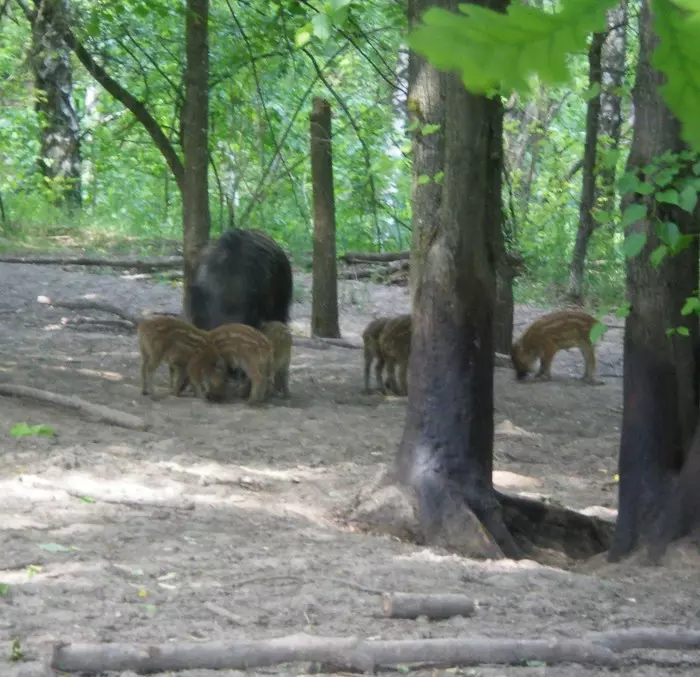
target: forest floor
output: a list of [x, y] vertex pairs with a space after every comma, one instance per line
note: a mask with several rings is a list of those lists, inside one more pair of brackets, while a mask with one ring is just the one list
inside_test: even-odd
[[[332, 347], [327, 350], [294, 347], [290, 397], [255, 409], [240, 401], [216, 405], [166, 395], [166, 367], [157, 374], [158, 400], [141, 397], [136, 336], [63, 327], [60, 319], [76, 313], [37, 304], [39, 294], [66, 300], [90, 295], [136, 313], [146, 310], [180, 312], [180, 290], [170, 285], [74, 268], [0, 263], [0, 379], [82, 398], [142, 417], [152, 425], [146, 433], [94, 422], [81, 414], [24, 399], [0, 397], [0, 583], [7, 585], [0, 597], [0, 674], [5, 674], [14, 639], [28, 660], [45, 654], [50, 642], [171, 642], [276, 637], [294, 633], [397, 639], [479, 635], [493, 637], [580, 637], [589, 631], [642, 626], [700, 628], [698, 553], [689, 545], [671, 548], [664, 567], [649, 569], [634, 561], [612, 566], [600, 556], [569, 571], [551, 568], [529, 561], [478, 562], [429, 548], [348, 530], [334, 518], [395, 454], [404, 419], [405, 399], [362, 394], [362, 351]], [[558, 354], [551, 383], [517, 383], [511, 369], [495, 369], [496, 439], [494, 483], [504, 491], [538, 497], [614, 520], [617, 495], [615, 477], [621, 413], [622, 331], [611, 328], [597, 348], [603, 386], [581, 384], [582, 360], [577, 350]], [[480, 602], [476, 616], [435, 622], [382, 618], [378, 598], [345, 583], [392, 591], [465, 593]], [[356, 341], [372, 316], [408, 311], [408, 290], [343, 280], [339, 285], [342, 334]], [[621, 672], [627, 675], [700, 674], [700, 656], [687, 652], [630, 653], [640, 658]], [[531, 675], [574, 677], [602, 674], [600, 669], [566, 665], [549, 667], [486, 666], [459, 670], [458, 674], [489, 677]], [[310, 277], [298, 272], [293, 313], [294, 333], [309, 333]], [[12, 438], [9, 428], [20, 422], [49, 425], [56, 435]], [[516, 307], [516, 335], [545, 308]], [[299, 666], [265, 669], [265, 674], [300, 673]], [[215, 674], [199, 670], [177, 674], [198, 677]]]

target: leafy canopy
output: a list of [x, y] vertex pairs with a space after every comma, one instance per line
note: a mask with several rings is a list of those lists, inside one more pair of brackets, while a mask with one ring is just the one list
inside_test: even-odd
[[[415, 28], [409, 36], [409, 45], [424, 56], [438, 69], [459, 71], [467, 90], [477, 94], [488, 94], [513, 90], [529, 93], [531, 79], [535, 74], [550, 85], [569, 81], [567, 58], [572, 54], [586, 50], [588, 35], [606, 30], [606, 12], [618, 4], [618, 0], [560, 0], [560, 10], [554, 13], [521, 4], [516, 0], [502, 13], [470, 4], [459, 5], [460, 15], [438, 8], [432, 8], [423, 15], [423, 23]], [[652, 65], [667, 77], [667, 83], [660, 89], [669, 107], [682, 123], [684, 140], [700, 151], [700, 66], [700, 0], [652, 0], [655, 32], [661, 40], [652, 57]]]

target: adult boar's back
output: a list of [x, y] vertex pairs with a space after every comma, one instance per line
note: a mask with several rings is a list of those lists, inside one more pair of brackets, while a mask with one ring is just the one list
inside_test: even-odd
[[284, 251], [273, 239], [261, 232], [238, 229], [227, 230], [218, 240], [210, 242], [202, 252], [189, 292], [189, 303], [186, 312], [188, 319], [197, 327], [208, 330], [230, 323], [239, 323], [259, 328], [261, 323], [271, 321], [288, 322], [293, 290], [291, 265]]

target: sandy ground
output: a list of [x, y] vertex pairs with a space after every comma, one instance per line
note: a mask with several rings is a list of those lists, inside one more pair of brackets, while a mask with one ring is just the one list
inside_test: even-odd
[[[333, 517], [394, 455], [403, 423], [405, 400], [362, 395], [361, 351], [337, 348], [325, 350], [294, 348], [290, 399], [253, 409], [241, 401], [219, 405], [166, 395], [166, 367], [155, 378], [161, 397], [156, 401], [140, 396], [136, 336], [63, 327], [60, 319], [77, 313], [38, 305], [39, 294], [70, 300], [89, 294], [135, 312], [146, 310], [179, 311], [180, 290], [166, 284], [59, 267], [0, 264], [0, 380], [77, 396], [143, 417], [152, 427], [144, 433], [92, 421], [83, 415], [24, 399], [0, 398], [0, 582], [9, 588], [0, 598], [0, 676], [14, 640], [28, 660], [44, 655], [51, 641], [171, 642], [275, 637], [302, 631], [320, 635], [409, 638], [470, 636], [578, 637], [589, 631], [645, 625], [700, 628], [697, 588], [700, 580], [696, 550], [677, 545], [663, 569], [590, 563], [579, 572], [551, 569], [530, 561], [481, 563], [428, 548], [342, 529]], [[516, 383], [510, 369], [496, 369], [496, 484], [503, 489], [614, 517], [616, 460], [621, 410], [621, 331], [610, 330], [598, 348], [599, 374], [606, 384], [595, 388], [578, 382], [583, 363], [577, 350], [558, 355], [550, 383]], [[437, 622], [382, 619], [377, 596], [344, 585], [343, 580], [372, 588], [412, 592], [464, 592], [482, 605], [474, 617]], [[353, 282], [340, 282], [342, 335], [356, 341], [372, 316], [409, 310], [407, 290]], [[656, 653], [657, 664], [646, 664], [641, 654], [621, 672], [627, 675], [700, 674], [700, 657], [691, 653]], [[466, 667], [459, 675], [601, 675], [600, 669], [566, 666]], [[310, 309], [309, 276], [296, 274], [295, 332], [308, 332]], [[8, 432], [18, 422], [51, 426], [56, 435], [13, 438]], [[517, 307], [516, 334], [543, 309]], [[301, 665], [265, 669], [265, 674], [301, 673]], [[213, 672], [192, 671], [177, 674], [202, 677]]]

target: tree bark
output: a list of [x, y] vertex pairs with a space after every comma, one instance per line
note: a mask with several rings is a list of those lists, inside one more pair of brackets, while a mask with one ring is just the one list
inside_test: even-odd
[[183, 114], [184, 187], [183, 192], [183, 271], [184, 275], [183, 290], [183, 308], [189, 307], [187, 296], [194, 276], [200, 251], [208, 241], [210, 229], [210, 216], [208, 186], [208, 90], [209, 65], [208, 42], [208, 0], [188, 0], [186, 20], [186, 97]]
[[507, 253], [504, 247], [499, 257], [499, 264], [497, 268], [496, 295], [494, 321], [494, 348], [497, 353], [510, 354], [512, 344], [514, 321], [514, 303], [513, 280], [521, 273], [524, 262], [520, 257]]
[[[422, 114], [422, 121], [440, 124], [442, 131], [423, 139], [418, 133], [414, 142], [414, 182], [413, 323], [407, 415], [395, 465], [396, 481], [411, 489], [416, 499], [421, 531], [425, 542], [442, 545], [473, 556], [489, 557], [520, 556], [521, 552], [506, 529], [492, 483], [493, 437], [493, 330], [496, 287], [497, 243], [501, 225], [502, 127], [503, 110], [499, 97], [489, 99], [466, 92], [457, 74], [438, 75], [431, 66], [411, 52], [409, 108]], [[444, 167], [445, 175], [443, 185], [419, 184], [418, 177], [425, 173], [432, 175]], [[431, 3], [421, 0], [409, 1], [409, 19], [416, 20]], [[438, 4], [455, 12], [457, 0], [444, 0]], [[507, 3], [503, 0], [480, 4], [503, 10]]]
[[310, 123], [311, 164], [314, 208], [312, 306], [311, 328], [313, 335], [330, 338], [340, 338], [337, 295], [336, 230], [332, 154], [331, 111], [330, 104], [322, 98], [314, 97]]
[[[662, 519], [697, 421], [693, 384], [694, 365], [692, 346], [697, 340], [698, 328], [697, 317], [680, 317], [680, 311], [686, 297], [692, 295], [698, 284], [698, 251], [697, 240], [683, 253], [667, 257], [658, 268], [651, 266], [649, 255], [660, 243], [655, 232], [656, 220], [676, 222], [682, 234], [698, 233], [698, 212], [689, 214], [671, 205], [654, 203], [653, 199], [634, 194], [622, 202], [629, 205], [633, 200], [646, 203], [655, 216], [641, 220], [630, 226], [627, 234], [645, 232], [647, 241], [643, 251], [627, 262], [627, 295], [632, 310], [627, 318], [624, 342], [623, 413], [619, 460], [619, 513], [609, 559], [614, 562], [628, 553], [641, 541], [646, 541], [655, 549], [660, 541], [668, 538], [669, 522]], [[627, 170], [632, 171], [643, 168], [665, 152], [678, 153], [684, 150], [679, 123], [666, 106], [658, 90], [664, 81], [663, 76], [651, 67], [650, 57], [659, 39], [654, 35], [649, 1], [642, 2], [639, 20], [640, 52], [633, 95], [635, 111], [635, 130]], [[687, 325], [690, 337], [667, 336], [666, 328]]]
[[62, 37], [69, 23], [69, 0], [44, 0], [36, 11], [27, 13], [32, 32], [32, 43], [31, 58], [36, 92], [35, 107], [40, 126], [41, 148], [38, 164], [54, 199], [54, 204], [72, 209], [81, 207], [81, 177], [80, 128], [73, 100], [71, 50]]
[[[570, 267], [570, 277], [568, 295], [572, 301], [580, 304], [583, 300], [583, 286], [586, 257], [590, 238], [597, 224], [593, 216], [596, 196], [596, 167], [601, 99], [600, 90], [595, 95], [589, 98], [587, 107], [586, 128], [579, 224]], [[601, 65], [602, 51], [605, 35], [600, 32], [592, 36], [589, 52], [589, 84], [591, 88], [600, 86], [602, 82], [602, 69]]]

